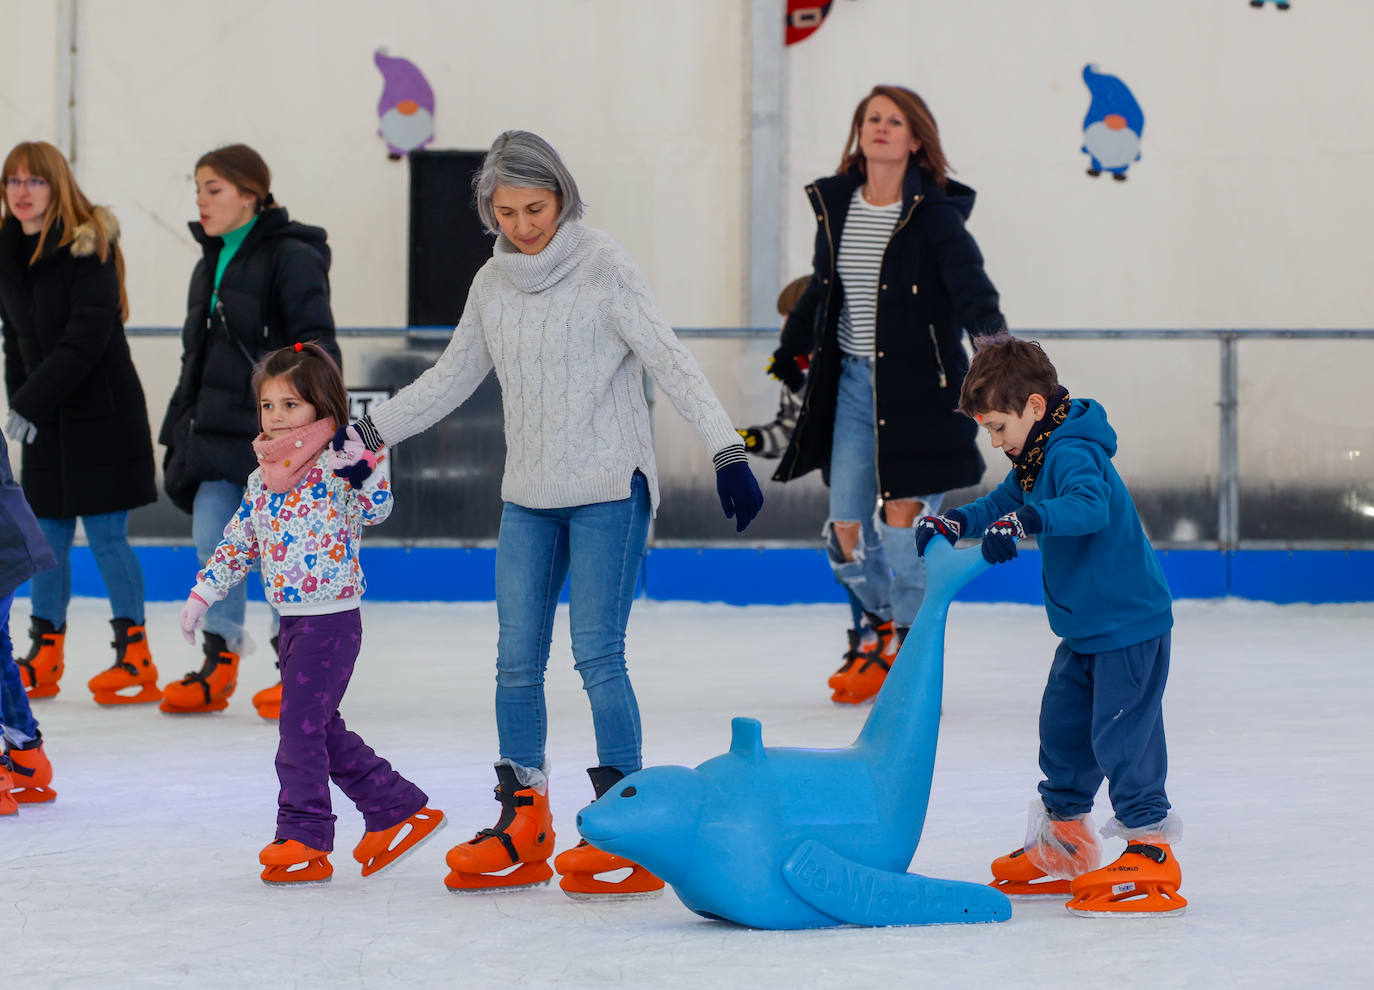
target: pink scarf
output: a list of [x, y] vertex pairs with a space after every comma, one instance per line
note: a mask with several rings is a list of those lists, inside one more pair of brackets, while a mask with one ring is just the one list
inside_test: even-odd
[[281, 494], [292, 491], [313, 465], [334, 435], [336, 426], [332, 418], [327, 417], [304, 426], [276, 439], [271, 439], [262, 434], [252, 442], [264, 481], [271, 492]]

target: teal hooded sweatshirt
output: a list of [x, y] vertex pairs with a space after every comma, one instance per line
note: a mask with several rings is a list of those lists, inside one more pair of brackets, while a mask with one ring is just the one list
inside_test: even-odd
[[1044, 462], [1030, 494], [1023, 494], [1013, 471], [988, 495], [959, 509], [969, 523], [966, 535], [980, 534], [992, 521], [1025, 505], [1034, 507], [1044, 524], [1037, 538], [1041, 550], [1043, 594], [1050, 627], [1078, 653], [1093, 654], [1122, 648], [1150, 640], [1170, 630], [1173, 623], [1170, 591], [1131, 497], [1112, 462], [1118, 440], [1102, 406], [1092, 399], [1073, 399], [1065, 422], [1053, 431], [1046, 445]]

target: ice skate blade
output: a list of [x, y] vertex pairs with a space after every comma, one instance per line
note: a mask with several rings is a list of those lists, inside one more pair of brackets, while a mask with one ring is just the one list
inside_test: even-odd
[[539, 888], [549, 886], [552, 877], [543, 880], [513, 885], [460, 887], [449, 885], [446, 879], [445, 883], [446, 889], [455, 894], [467, 896], [493, 894], [502, 894]]
[[161, 690], [154, 685], [147, 685], [136, 695], [127, 696], [112, 692], [104, 692], [94, 693], [94, 702], [103, 707], [118, 707], [126, 705], [151, 703], [162, 700], [163, 695]]
[[328, 885], [332, 880], [332, 875], [320, 879], [300, 880], [270, 880], [262, 877], [262, 883], [270, 888], [278, 889]]
[[58, 796], [56, 791], [48, 787], [21, 787], [17, 786], [10, 793], [11, 797], [19, 804], [38, 804], [54, 802]]
[[1072, 908], [1066, 904], [1065, 908], [1068, 913], [1077, 917], [1093, 920], [1122, 921], [1135, 921], [1155, 919], [1177, 918], [1185, 915], [1187, 904], [1182, 904], [1174, 909], [1138, 910], [1091, 910]]
[[[1069, 881], [1048, 881], [1043, 884], [1032, 884], [1021, 881], [995, 881], [988, 883], [988, 886], [998, 890], [1006, 896], [1028, 899], [1045, 899], [1054, 898], [1063, 900], [1072, 896]], [[1057, 886], [1062, 883], [1062, 888]]]
[[581, 902], [618, 902], [641, 901], [657, 899], [663, 895], [665, 889], [661, 887], [650, 891], [614, 892], [609, 891], [601, 892], [574, 891], [563, 889], [562, 892], [571, 899]]
[[164, 700], [159, 706], [159, 711], [164, 714], [174, 716], [188, 716], [217, 713], [225, 710], [228, 704], [227, 700], [213, 703], [207, 707], [188, 708], [184, 709], [170, 706]]
[[836, 691], [832, 696], [831, 700], [835, 707], [845, 709], [851, 709], [871, 703], [876, 698], [876, 694], [862, 698], [857, 697], [847, 692]]

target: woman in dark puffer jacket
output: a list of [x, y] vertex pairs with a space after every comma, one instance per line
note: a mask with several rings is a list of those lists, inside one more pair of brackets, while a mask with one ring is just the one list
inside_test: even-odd
[[[207, 152], [195, 165], [198, 218], [189, 228], [204, 251], [191, 276], [180, 376], [161, 428], [159, 442], [165, 445], [164, 486], [173, 502], [192, 515], [193, 539], [202, 564], [221, 540], [225, 526], [237, 509], [249, 474], [257, 467], [251, 442], [259, 433], [258, 405], [250, 387], [253, 366], [265, 353], [299, 342], [316, 342], [341, 364], [329, 299], [329, 252], [324, 229], [294, 222], [272, 196], [270, 170], [256, 150], [238, 143]], [[242, 584], [210, 609], [204, 625], [204, 666], [165, 687], [162, 711], [183, 714], [223, 710], [236, 687], [239, 660], [249, 641], [245, 635], [246, 584]], [[264, 719], [278, 717], [280, 684], [257, 693], [253, 702]]]

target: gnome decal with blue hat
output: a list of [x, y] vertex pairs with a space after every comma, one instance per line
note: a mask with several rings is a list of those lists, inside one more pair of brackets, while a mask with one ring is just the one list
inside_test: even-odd
[[378, 105], [379, 126], [378, 135], [387, 142], [389, 159], [398, 160], [410, 152], [422, 148], [433, 140], [435, 100], [433, 91], [422, 72], [408, 59], [388, 56], [383, 48], [374, 53], [374, 62], [384, 78], [384, 89]]
[[1130, 165], [1141, 158], [1140, 148], [1144, 124], [1143, 111], [1129, 88], [1116, 76], [1098, 72], [1092, 63], [1084, 67], [1082, 75], [1091, 95], [1091, 103], [1083, 123], [1083, 152], [1092, 158], [1086, 174], [1095, 177], [1106, 171], [1119, 181], [1124, 181]]

